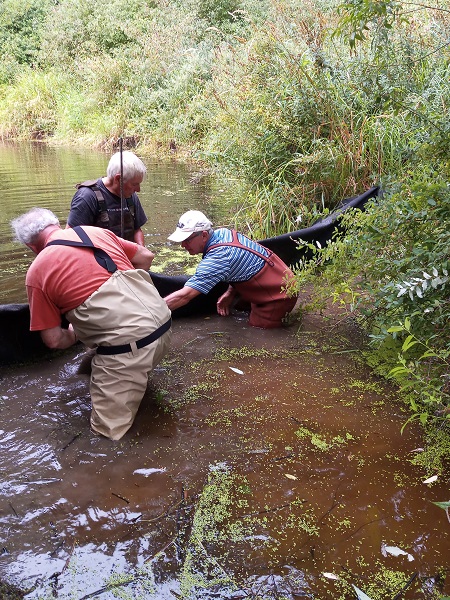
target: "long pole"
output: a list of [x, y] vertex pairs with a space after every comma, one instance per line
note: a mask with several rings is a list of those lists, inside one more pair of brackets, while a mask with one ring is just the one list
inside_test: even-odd
[[121, 212], [121, 226], [120, 230], [122, 239], [124, 236], [124, 205], [123, 182], [123, 140], [121, 136], [119, 139], [120, 165], [120, 190]]

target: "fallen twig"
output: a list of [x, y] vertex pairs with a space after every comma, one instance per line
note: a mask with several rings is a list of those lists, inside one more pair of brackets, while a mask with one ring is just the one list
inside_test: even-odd
[[176, 535], [175, 537], [165, 544], [165, 546], [157, 552], [151, 557], [150, 557], [144, 561], [144, 564], [151, 562], [155, 560], [171, 546], [171, 545], [176, 543], [177, 537]]
[[112, 492], [111, 493], [112, 495], [117, 497], [118, 498], [122, 500], [128, 504], [131, 502], [126, 498], [122, 496], [119, 494]]
[[412, 575], [408, 581], [398, 593], [394, 596], [392, 600], [400, 600], [404, 593], [411, 585], [418, 575], [418, 573], [417, 572]]
[[74, 435], [72, 439], [64, 446], [60, 449], [62, 451], [68, 448], [81, 434], [81, 432], [78, 432], [78, 433]]
[[[298, 502], [299, 500], [298, 499], [289, 503], [271, 508], [243, 515], [239, 518], [241, 519], [248, 518], [259, 515], [278, 511], [291, 506], [294, 502]], [[302, 504], [303, 503], [309, 502], [306, 500], [301, 500]]]
[[180, 506], [184, 501], [183, 498], [176, 503], [172, 505], [166, 510], [161, 513], [155, 517], [151, 519], [141, 519], [140, 518], [139, 523], [148, 523], [155, 522], [164, 517], [169, 515], [171, 511]]

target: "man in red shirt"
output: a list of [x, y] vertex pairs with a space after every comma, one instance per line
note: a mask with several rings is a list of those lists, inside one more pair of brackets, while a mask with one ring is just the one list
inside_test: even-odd
[[[35, 208], [13, 220], [11, 224], [18, 240], [26, 245], [37, 255], [27, 272], [26, 283], [31, 315], [30, 330], [40, 331], [44, 343], [51, 348], [66, 349], [79, 339], [90, 348], [97, 348], [92, 363], [90, 388], [92, 404], [91, 426], [94, 431], [115, 440], [120, 439], [132, 425], [147, 385], [149, 375], [153, 368], [164, 356], [169, 348], [171, 332], [171, 312], [153, 284], [148, 273], [154, 255], [145, 247], [118, 237], [109, 230], [91, 226], [62, 230], [56, 216], [47, 209]], [[65, 330], [61, 324], [62, 313], [71, 324]]]

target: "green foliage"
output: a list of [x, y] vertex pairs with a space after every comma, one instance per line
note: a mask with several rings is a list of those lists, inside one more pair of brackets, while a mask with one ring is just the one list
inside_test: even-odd
[[[29, 139], [41, 139], [52, 135], [58, 122], [57, 97], [62, 92], [61, 83], [55, 75], [28, 70], [23, 71], [22, 75], [17, 81], [16, 86], [5, 89], [0, 106], [0, 134], [12, 135], [16, 138]], [[2, 125], [5, 121], [9, 124], [6, 132], [2, 131]]]
[[34, 65], [39, 52], [41, 36], [46, 15], [54, 3], [52, 0], [1, 0], [0, 5], [0, 45], [2, 49], [0, 64], [0, 83], [11, 83], [24, 65]]
[[342, 16], [338, 27], [335, 33], [343, 34], [348, 40], [351, 47], [354, 48], [357, 41], [361, 41], [365, 40], [369, 31], [375, 32], [381, 35], [385, 41], [387, 38], [387, 31], [391, 29], [399, 18], [401, 11], [401, 4], [395, 0], [351, 0], [341, 4], [338, 9]]
[[[391, 369], [388, 375], [399, 382], [401, 390], [409, 399], [413, 413], [408, 422], [414, 419], [419, 419], [424, 425], [431, 415], [435, 415], [437, 409], [443, 410], [443, 415], [450, 404], [450, 349], [433, 349], [430, 340], [422, 341], [411, 333], [411, 322], [407, 317], [404, 323], [389, 328], [387, 332], [396, 335], [400, 333], [405, 334], [398, 357], [398, 365]], [[446, 416], [450, 417], [450, 411]]]
[[438, 176], [435, 170], [428, 173], [422, 168], [414, 173], [416, 180], [390, 185], [391, 191], [364, 212], [352, 211], [343, 215], [341, 223], [347, 235], [339, 235], [324, 248], [309, 245], [314, 258], [297, 271], [296, 291], [301, 291], [307, 284], [315, 283], [316, 303], [324, 302], [329, 294], [342, 309], [358, 315], [359, 323], [370, 336], [369, 362], [378, 372], [395, 380], [411, 409], [411, 420], [418, 420], [424, 425], [430, 421], [448, 421], [450, 398], [450, 317], [449, 284], [450, 258], [449, 254], [450, 188], [445, 178]]
[[112, 0], [107, 3], [97, 0], [61, 0], [53, 10], [47, 14], [46, 29], [42, 36], [42, 45], [41, 60], [44, 65], [57, 67], [73, 69], [73, 61], [79, 61], [89, 57], [94, 57], [103, 53], [113, 55], [123, 46], [129, 45], [133, 39], [134, 28], [138, 19], [151, 21], [153, 3], [142, 0]]
[[415, 465], [422, 467], [426, 473], [431, 473], [442, 472], [445, 467], [449, 464], [450, 456], [450, 422], [447, 420], [439, 423], [439, 427], [435, 427], [436, 423], [427, 422], [424, 428], [425, 437], [426, 441], [426, 445], [423, 452], [418, 452], [411, 461]]
[[238, 0], [200, 0], [197, 4], [197, 13], [199, 18], [206, 20], [209, 25], [220, 28], [228, 25], [238, 19], [242, 18], [241, 13], [241, 2]]
[[[444, 61], [422, 61], [424, 48], [431, 39], [415, 28], [405, 36], [401, 31], [389, 45], [372, 50], [367, 46], [355, 57], [330, 34], [337, 21], [331, 5], [284, 2], [278, 4], [267, 22], [253, 29], [250, 43], [225, 47], [216, 59], [213, 75], [213, 93], [219, 105], [215, 117], [218, 127], [210, 129], [205, 139], [201, 156], [240, 183], [235, 195], [239, 200], [238, 223], [244, 223], [255, 235], [279, 233], [290, 228], [304, 209], [311, 214], [317, 206], [333, 207], [341, 199], [370, 186], [387, 173], [400, 174], [422, 149], [425, 138], [439, 138], [444, 149], [448, 145], [447, 125], [438, 104], [448, 105], [448, 63]], [[445, 31], [442, 27], [441, 36], [445, 40]]]

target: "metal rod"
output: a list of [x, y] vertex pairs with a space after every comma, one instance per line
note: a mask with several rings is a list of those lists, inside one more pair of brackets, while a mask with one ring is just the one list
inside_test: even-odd
[[124, 208], [125, 210], [124, 204], [123, 181], [123, 139], [121, 136], [119, 139], [120, 165], [120, 191], [121, 213], [121, 225], [120, 229], [121, 233], [121, 237], [124, 238]]

